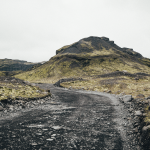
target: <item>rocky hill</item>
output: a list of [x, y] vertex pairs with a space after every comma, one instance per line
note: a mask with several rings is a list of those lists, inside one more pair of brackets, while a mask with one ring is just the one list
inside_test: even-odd
[[80, 40], [77, 42], [70, 45], [65, 46], [56, 51], [56, 55], [49, 60], [49, 61], [38, 67], [37, 68], [19, 75], [15, 77], [17, 77], [25, 80], [43, 82], [53, 82], [57, 81], [62, 78], [79, 77], [92, 77], [96, 75], [100, 75], [117, 71], [124, 71], [124, 70], [131, 73], [136, 73], [141, 72], [146, 73], [150, 73], [150, 59], [145, 58], [140, 54], [129, 48], [122, 48], [118, 46], [113, 42], [115, 41], [110, 41], [109, 38], [103, 37], [89, 37]]
[[75, 43], [67, 46], [65, 46], [60, 49], [56, 51], [56, 54], [75, 53], [73, 54], [89, 53], [93, 53], [95, 51], [100, 51], [100, 52], [104, 50], [110, 51], [108, 50], [112, 49], [113, 51], [117, 51], [118, 50], [128, 54], [132, 56], [133, 56], [137, 57], [142, 58], [142, 55], [134, 51], [132, 50], [134, 49], [126, 48], [122, 48], [115, 44], [114, 41], [110, 41], [109, 38], [103, 37], [91, 37], [93, 36], [86, 38], [82, 39]]

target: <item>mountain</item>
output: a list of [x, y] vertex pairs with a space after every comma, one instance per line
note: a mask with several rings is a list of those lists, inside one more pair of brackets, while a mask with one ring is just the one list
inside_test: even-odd
[[104, 74], [109, 73], [116, 71], [121, 71], [125, 70], [131, 73], [139, 73], [137, 72], [149, 73], [150, 71], [150, 59], [145, 58], [140, 54], [134, 51], [133, 49], [129, 48], [122, 48], [115, 44], [114, 41], [110, 41], [109, 38], [103, 37], [94, 37], [90, 36], [92, 37], [85, 38], [78, 41], [70, 45], [65, 46], [61, 48], [56, 51], [56, 55], [49, 60], [49, 61], [38, 67], [22, 74], [17, 75], [16, 77], [26, 80], [36, 82], [34, 81], [45, 82], [54, 82], [62, 78], [79, 77], [92, 77], [92, 76]]
[[128, 54], [134, 56], [141, 58], [142, 58], [142, 55], [138, 53], [133, 51], [133, 49], [127, 48], [121, 48], [114, 43], [114, 41], [110, 41], [109, 38], [103, 37], [91, 37], [93, 36], [86, 38], [82, 39], [79, 41], [71, 45], [65, 46], [60, 49], [56, 51], [56, 54], [74, 53], [77, 54], [88, 53], [92, 53], [98, 51], [96, 52], [101, 52], [105, 50], [107, 50], [107, 51], [111, 49], [114, 51], [117, 51], [118, 50]]

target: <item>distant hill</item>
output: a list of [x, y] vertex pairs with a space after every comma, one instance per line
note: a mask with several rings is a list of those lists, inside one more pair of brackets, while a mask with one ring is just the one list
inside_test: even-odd
[[9, 59], [5, 58], [7, 59], [0, 59], [0, 71], [25, 71], [32, 68], [33, 66], [38, 64], [39, 65], [41, 64], [39, 63], [33, 63], [21, 60], [17, 60]]
[[150, 59], [145, 58], [140, 54], [136, 52], [132, 49], [130, 48], [122, 48], [117, 45], [116, 45], [114, 41], [110, 41], [109, 38], [103, 37], [94, 37], [90, 36], [92, 37], [85, 38], [78, 41], [70, 45], [65, 46], [61, 48], [56, 51], [56, 55], [49, 60], [49, 61], [38, 67], [34, 69], [18, 75], [16, 77], [26, 80], [32, 81], [47, 82], [54, 82], [60, 79], [60, 78], [81, 77], [92, 77], [96, 75], [100, 75], [113, 72], [116, 71], [124, 71], [124, 70], [131, 73], [136, 73], [141, 72], [146, 73], [150, 73]]

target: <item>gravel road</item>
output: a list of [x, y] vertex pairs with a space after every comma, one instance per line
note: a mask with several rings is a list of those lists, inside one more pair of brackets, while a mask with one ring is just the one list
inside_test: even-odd
[[35, 102], [34, 105], [25, 108], [21, 110], [9, 112], [0, 112], [0, 149], [5, 150], [22, 150], [26, 149], [45, 150], [140, 150], [140, 148], [134, 134], [133, 129], [132, 123], [130, 119], [130, 115], [124, 107], [122, 103], [120, 103], [116, 96], [110, 94], [91, 91], [72, 90], [56, 87], [50, 84], [38, 84], [39, 87], [46, 89], [50, 89], [52, 94], [52, 98], [45, 98], [41, 104]]

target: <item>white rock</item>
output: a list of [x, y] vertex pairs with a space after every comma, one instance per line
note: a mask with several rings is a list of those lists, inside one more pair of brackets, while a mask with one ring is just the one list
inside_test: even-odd
[[48, 141], [53, 141], [55, 139], [48, 138], [50, 139], [45, 139]]
[[58, 130], [62, 128], [61, 126], [53, 126], [52, 128], [56, 130]]
[[56, 135], [57, 134], [52, 134], [51, 137], [55, 137]]
[[40, 136], [43, 134], [41, 133], [35, 133]]
[[47, 131], [49, 129], [43, 129], [43, 131]]
[[32, 146], [36, 146], [38, 144], [36, 143], [31, 143]]
[[122, 98], [124, 102], [125, 103], [133, 101], [132, 100], [132, 95], [124, 95]]
[[135, 111], [135, 116], [141, 116], [142, 114], [143, 113], [139, 110], [140, 111]]
[[44, 127], [44, 125], [40, 124], [41, 125], [37, 125], [37, 127]]

